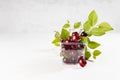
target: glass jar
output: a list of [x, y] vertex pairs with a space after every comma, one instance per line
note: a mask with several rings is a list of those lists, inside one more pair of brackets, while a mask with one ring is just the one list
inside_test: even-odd
[[77, 42], [73, 42], [65, 43], [67, 42], [62, 42], [61, 45], [61, 51], [60, 55], [63, 56], [63, 62], [67, 64], [77, 64], [79, 60], [80, 57], [83, 56], [84, 50], [85, 45], [83, 43]]

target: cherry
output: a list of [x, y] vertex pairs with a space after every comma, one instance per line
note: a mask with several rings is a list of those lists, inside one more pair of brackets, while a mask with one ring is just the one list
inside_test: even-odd
[[69, 43], [69, 40], [62, 40], [63, 43]]
[[80, 37], [78, 32], [73, 32], [72, 34], [72, 38], [73, 42], [77, 42], [82, 38]]
[[68, 44], [64, 44], [64, 45], [65, 50], [71, 50], [72, 49], [70, 45]]
[[67, 64], [71, 64], [75, 63], [74, 58], [63, 58], [63, 62]]
[[77, 44], [77, 49], [80, 50], [84, 49], [84, 44], [80, 43]]
[[69, 36], [68, 41], [71, 42], [73, 41], [72, 36]]
[[83, 67], [85, 67], [87, 63], [85, 59], [84, 60], [83, 56], [81, 56], [78, 61], [80, 66]]
[[81, 36], [85, 36], [85, 37], [89, 35], [87, 33], [83, 31], [81, 34]]
[[65, 40], [62, 40], [62, 42], [67, 43], [74, 42], [76, 42], [80, 41], [81, 37], [81, 35], [80, 37], [78, 32], [73, 32], [71, 37], [70, 35], [69, 38]]
[[74, 32], [73, 31], [72, 36], [79, 36], [79, 33], [78, 32]]
[[78, 61], [83, 59], [83, 56], [80, 56]]
[[64, 43], [67, 43], [72, 42], [72, 36], [69, 36], [69, 38], [65, 40], [64, 39], [60, 42]]
[[76, 55], [76, 51], [75, 50], [71, 50], [70, 53], [71, 57], [75, 57]]
[[80, 44], [81, 49], [85, 48], [84, 47], [84, 45], [82, 44]]
[[63, 49], [68, 50], [72, 49], [69, 43], [70, 43], [70, 40], [62, 40], [62, 46], [61, 44], [62, 48], [65, 48]]
[[63, 62], [65, 63], [69, 63], [70, 62], [69, 59], [65, 58], [63, 58]]
[[64, 56], [63, 61], [63, 62], [69, 64], [74, 64], [79, 63], [80, 65], [80, 66], [84, 67], [86, 64], [86, 62], [84, 58], [82, 57], [84, 56], [81, 57], [78, 52], [78, 51], [75, 50], [82, 50], [84, 47], [84, 45], [79, 42], [81, 38], [81, 37], [78, 32], [73, 32], [71, 36], [68, 37], [70, 38], [63, 40], [65, 39], [62, 40], [61, 45], [62, 51], [64, 52], [68, 51], [66, 52], [71, 56], [69, 58], [65, 58]]
[[76, 50], [77, 48], [77, 46], [73, 44], [71, 46], [72, 50]]
[[73, 36], [73, 42], [77, 42], [80, 41], [80, 36]]

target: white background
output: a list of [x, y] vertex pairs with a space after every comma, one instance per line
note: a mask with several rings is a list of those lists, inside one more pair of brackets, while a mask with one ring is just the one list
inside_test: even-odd
[[[71, 80], [75, 79], [86, 80], [104, 80], [102, 79], [111, 80], [119, 80], [120, 69], [120, 53], [119, 48], [120, 42], [119, 44], [120, 38], [120, 10], [120, 1], [118, 0], [0, 0], [0, 80], [58, 80], [67, 79]], [[102, 44], [99, 48], [103, 53], [93, 63], [88, 62], [88, 65], [84, 68], [79, 67], [79, 65], [66, 65], [62, 63], [62, 58], [59, 57], [60, 48], [57, 48], [52, 45], [51, 42], [53, 40], [54, 34], [53, 30], [60, 30], [63, 24], [68, 20], [73, 24], [75, 22], [79, 21], [83, 22], [87, 19], [88, 13], [94, 9], [97, 13], [99, 17], [99, 23], [102, 21], [106, 21], [110, 23], [113, 27], [114, 31], [109, 33], [104, 36], [98, 38], [94, 37], [91, 39], [96, 40]]]

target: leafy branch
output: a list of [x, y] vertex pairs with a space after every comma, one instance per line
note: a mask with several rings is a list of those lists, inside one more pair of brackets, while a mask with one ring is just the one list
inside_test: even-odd
[[[92, 55], [94, 60], [95, 59], [97, 59], [95, 58], [101, 54], [101, 51], [95, 48], [98, 48], [101, 44], [97, 42], [93, 41], [90, 40], [90, 37], [93, 36], [102, 36], [108, 32], [109, 31], [113, 30], [112, 26], [108, 23], [106, 22], [102, 22], [99, 24], [97, 24], [98, 18], [97, 14], [95, 10], [93, 10], [93, 12], [92, 10], [88, 16], [88, 18], [83, 25], [82, 27], [82, 23], [80, 22], [78, 22], [74, 23], [73, 29], [80, 29], [78, 28], [83, 27], [84, 34], [85, 32], [86, 34], [86, 36], [82, 36], [81, 34], [81, 38], [80, 42], [85, 44], [85, 52], [84, 56], [86, 60], [90, 60], [88, 59], [91, 58]], [[66, 40], [70, 37], [70, 33], [71, 34], [69, 30], [68, 30], [71, 26], [69, 21], [67, 21], [67, 23], [63, 25], [61, 32], [56, 31], [55, 34], [55, 39], [51, 42], [56, 46], [60, 46], [60, 43], [63, 41], [61, 40]], [[94, 50], [93, 51], [91, 54], [90, 50]]]

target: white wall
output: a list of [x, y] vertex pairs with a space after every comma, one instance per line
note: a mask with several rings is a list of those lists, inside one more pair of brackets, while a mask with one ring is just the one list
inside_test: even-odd
[[24, 33], [35, 32], [50, 32], [56, 29], [60, 28], [66, 21], [67, 20], [71, 20], [69, 21], [73, 22], [81, 20], [82, 22], [87, 19], [88, 14], [91, 10], [95, 9], [97, 12], [99, 16], [99, 21], [107, 21], [113, 25], [117, 32], [118, 31], [120, 30], [120, 10], [120, 1], [118, 0], [0, 0], [0, 33], [9, 33], [20, 32]]

